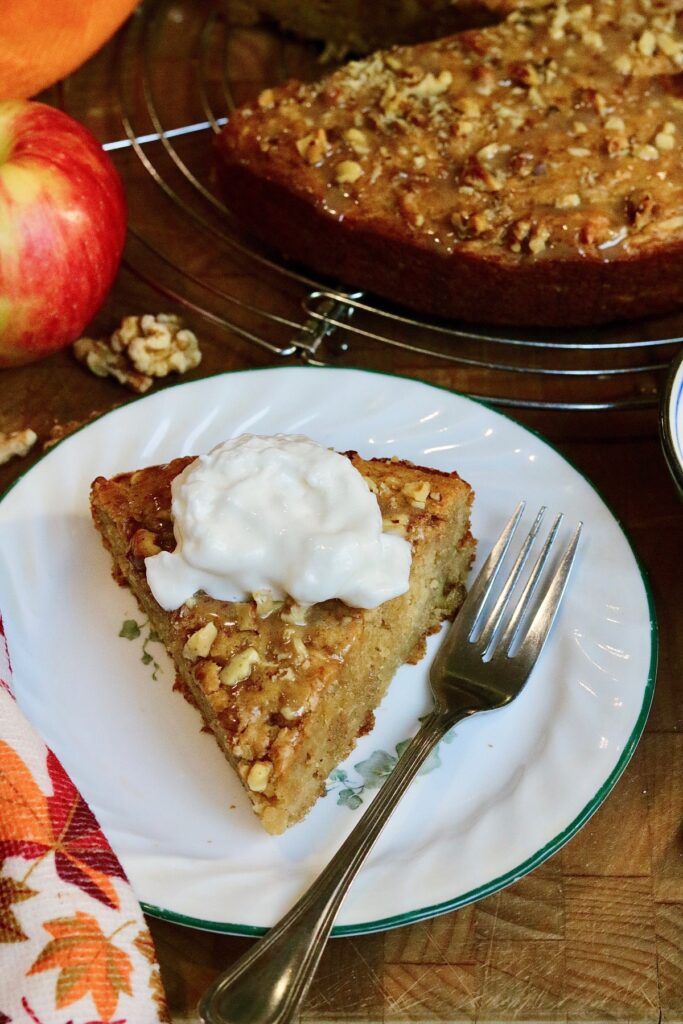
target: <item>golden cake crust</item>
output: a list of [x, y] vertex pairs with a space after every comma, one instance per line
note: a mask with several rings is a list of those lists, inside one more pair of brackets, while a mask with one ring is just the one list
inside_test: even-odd
[[415, 46], [395, 48], [349, 64], [317, 83], [268, 89], [233, 115], [217, 142], [219, 174], [226, 193], [241, 196], [235, 211], [257, 235], [293, 258], [349, 283], [428, 312], [469, 320], [528, 325], [594, 323], [667, 311], [683, 303], [683, 176], [677, 154], [683, 133], [683, 40], [677, 4], [634, 0], [601, 0], [593, 5], [572, 0], [537, 10], [516, 11], [498, 25]]
[[[180, 458], [166, 465], [94, 481], [90, 498], [94, 520], [115, 563], [115, 577], [128, 583], [175, 662], [183, 689], [198, 707], [242, 781], [266, 829], [277, 833], [301, 817], [323, 790], [328, 772], [349, 752], [358, 734], [365, 730], [397, 666], [419, 651], [425, 635], [454, 613], [464, 597], [464, 581], [474, 553], [474, 542], [468, 528], [472, 489], [457, 476], [389, 460], [363, 460], [355, 453], [346, 453], [377, 496], [387, 528], [404, 534], [414, 547], [410, 593], [369, 611], [351, 608], [336, 599], [306, 608], [258, 594], [256, 601], [233, 603], [217, 601], [200, 592], [174, 612], [164, 612], [155, 601], [146, 582], [144, 558], [175, 547], [170, 511], [171, 481], [193, 460]], [[390, 631], [401, 621], [400, 638]]]

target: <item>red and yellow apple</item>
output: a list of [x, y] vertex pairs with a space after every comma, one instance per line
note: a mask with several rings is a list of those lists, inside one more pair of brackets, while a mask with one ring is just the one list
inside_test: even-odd
[[74, 341], [101, 305], [114, 279], [122, 254], [126, 225], [126, 208], [122, 184], [114, 166], [95, 138], [80, 124], [56, 108], [30, 101], [8, 101], [0, 103], [0, 368], [39, 359]]

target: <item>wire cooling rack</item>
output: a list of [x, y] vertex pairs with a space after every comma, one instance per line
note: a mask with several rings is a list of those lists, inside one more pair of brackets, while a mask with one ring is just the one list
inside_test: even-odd
[[460, 390], [505, 406], [567, 410], [635, 409], [655, 404], [664, 373], [683, 337], [683, 315], [578, 331], [511, 331], [424, 319], [367, 294], [347, 292], [339, 283], [317, 279], [303, 268], [288, 264], [250, 238], [229, 212], [240, 196], [220, 197], [213, 180], [212, 141], [236, 105], [268, 86], [293, 77], [310, 80], [327, 70], [326, 55], [318, 45], [294, 40], [271, 25], [256, 23], [245, 0], [153, 0], [142, 5], [113, 42], [61, 89], [64, 107], [91, 126], [119, 166], [126, 182], [131, 213], [126, 265], [161, 294], [225, 332], [226, 344], [235, 338], [263, 350], [268, 360], [296, 358], [322, 365], [349, 363], [400, 370], [449, 363], [459, 367]]

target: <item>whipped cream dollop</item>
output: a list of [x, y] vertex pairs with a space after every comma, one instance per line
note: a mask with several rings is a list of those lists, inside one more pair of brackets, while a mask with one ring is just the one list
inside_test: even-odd
[[349, 459], [301, 435], [258, 436], [246, 434], [220, 444], [188, 465], [172, 482], [172, 516], [177, 547], [172, 553], [162, 552], [145, 559], [147, 579], [154, 597], [165, 610], [176, 609], [200, 589], [217, 600], [246, 601], [256, 592], [268, 590], [277, 601], [288, 595], [300, 604], [312, 604], [335, 598], [357, 608], [372, 608], [407, 591], [411, 560], [411, 545], [400, 536], [382, 532], [382, 518], [377, 499]]

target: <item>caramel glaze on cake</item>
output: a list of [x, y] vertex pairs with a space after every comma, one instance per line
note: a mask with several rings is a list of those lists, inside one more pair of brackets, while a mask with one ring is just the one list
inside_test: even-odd
[[192, 460], [187, 458], [92, 483], [91, 514], [113, 559], [115, 579], [128, 584], [173, 659], [183, 687], [192, 698], [242, 782], [266, 831], [278, 834], [303, 817], [325, 789], [325, 781], [333, 767], [348, 755], [358, 736], [372, 726], [372, 715], [400, 664], [421, 657], [426, 636], [457, 611], [465, 595], [464, 583], [476, 548], [468, 526], [473, 491], [459, 476], [389, 460], [363, 461], [356, 453], [347, 454], [376, 494], [387, 528], [407, 536], [414, 549], [409, 592], [366, 612], [332, 600], [304, 609], [287, 601], [281, 605], [261, 595], [259, 602], [225, 603], [199, 593], [171, 614], [162, 610], [153, 597], [146, 582], [144, 557], [175, 547], [170, 510], [170, 482]]
[[218, 172], [228, 203], [253, 233], [291, 258], [351, 285], [430, 313], [472, 321], [532, 325], [588, 324], [669, 311], [683, 302], [683, 167], [679, 158], [683, 131], [683, 38], [677, 4], [645, 0], [599, 0], [592, 4], [569, 0], [541, 9], [516, 10], [498, 25], [415, 46], [391, 49], [351, 63], [314, 84], [291, 83], [262, 92], [257, 100], [236, 110], [217, 142]]

